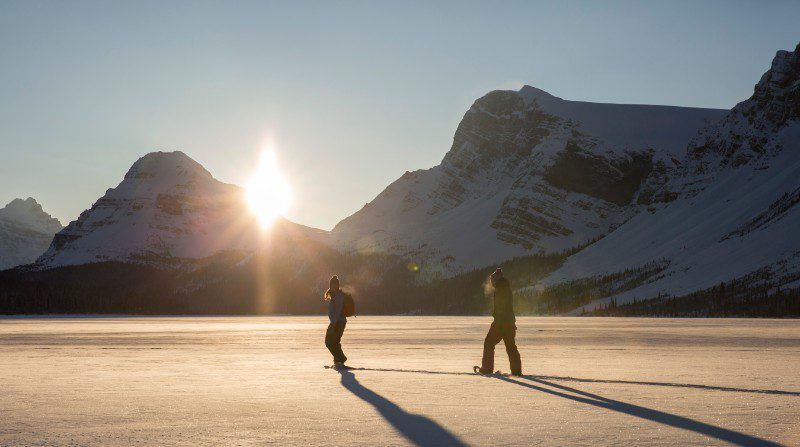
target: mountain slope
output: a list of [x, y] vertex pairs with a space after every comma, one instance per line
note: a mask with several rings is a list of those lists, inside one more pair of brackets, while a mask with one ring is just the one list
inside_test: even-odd
[[800, 44], [794, 52], [779, 51], [770, 68], [755, 87], [751, 97], [735, 106], [720, 122], [703, 130], [690, 142], [685, 162], [674, 179], [664, 186], [678, 199], [636, 216], [605, 238], [570, 258], [563, 267], [549, 276], [542, 284], [551, 286], [567, 281], [637, 268], [650, 263], [663, 265], [655, 274], [636, 285], [613, 295], [617, 304], [659, 296], [679, 296], [751, 273], [764, 268], [784, 274], [800, 271], [800, 124]]
[[[177, 267], [222, 253], [238, 252], [243, 259], [258, 249], [262, 235], [256, 219], [248, 210], [242, 188], [219, 182], [198, 163], [182, 152], [155, 152], [146, 155], [135, 162], [118, 186], [109, 190], [76, 220], [72, 222], [55, 236], [48, 250], [37, 260], [36, 268], [41, 269], [108, 261], [144, 263], [160, 267]], [[275, 226], [282, 231], [294, 231], [305, 234], [313, 230], [288, 222]]]
[[359, 211], [339, 223], [332, 231], [333, 244], [344, 251], [385, 252], [408, 257], [420, 264], [424, 274], [447, 276], [525, 254], [559, 251], [579, 246], [610, 232], [640, 211], [646, 203], [662, 199], [655, 196], [678, 165], [676, 155], [699, 128], [724, 116], [725, 111], [662, 106], [599, 104], [564, 100], [527, 85], [519, 91], [494, 91], [477, 100], [464, 116], [455, 133], [453, 144], [440, 165], [430, 169], [406, 173]]
[[32, 197], [25, 200], [15, 199], [0, 210], [0, 270], [11, 268], [19, 265], [31, 263], [47, 249], [55, 233], [62, 229], [60, 222], [43, 211], [42, 207]]

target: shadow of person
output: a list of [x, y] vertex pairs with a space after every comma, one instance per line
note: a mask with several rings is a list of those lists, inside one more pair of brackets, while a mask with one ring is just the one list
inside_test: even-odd
[[530, 377], [524, 377], [528, 380], [557, 389], [555, 390], [503, 376], [489, 376], [511, 383], [545, 393], [632, 416], [677, 428], [695, 432], [740, 446], [780, 446], [780, 444], [743, 433], [721, 427], [708, 424], [681, 416], [641, 406], [618, 401], [569, 387]]
[[533, 380], [547, 381], [548, 380], [556, 381], [594, 383], [606, 383], [611, 384], [634, 385], [669, 387], [688, 388], [715, 391], [764, 394], [781, 395], [796, 396], [800, 396], [800, 392], [769, 389], [751, 389], [730, 387], [709, 385], [666, 382], [601, 379], [580, 378], [561, 376], [543, 376], [545, 375], [529, 376], [527, 375], [523, 377]]
[[[796, 396], [800, 396], [800, 392], [796, 391], [791, 391], [768, 389], [751, 389], [709, 385], [665, 382], [620, 380], [584, 378], [564, 376], [538, 375], [524, 375], [523, 377], [532, 380], [546, 380], [562, 382], [604, 383], [613, 384], [667, 387], [688, 388], [715, 391], [780, 395]], [[441, 375], [461, 375], [476, 376], [475, 372], [459, 372], [405, 369], [389, 368], [371, 368], [359, 367], [352, 370], [365, 371], [406, 373]]]
[[373, 406], [381, 415], [390, 424], [409, 441], [418, 446], [466, 446], [457, 437], [435, 422], [423, 416], [415, 414], [410, 414], [389, 400], [367, 388], [362, 385], [351, 371], [341, 370], [341, 384], [349, 391], [359, 398]]

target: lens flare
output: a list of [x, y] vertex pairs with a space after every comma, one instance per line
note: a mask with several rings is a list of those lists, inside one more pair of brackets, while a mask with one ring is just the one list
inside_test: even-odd
[[262, 154], [258, 168], [248, 184], [246, 190], [246, 196], [249, 207], [263, 227], [268, 227], [280, 216], [284, 215], [290, 209], [292, 196], [290, 186], [279, 170], [275, 153], [271, 150], [265, 150]]

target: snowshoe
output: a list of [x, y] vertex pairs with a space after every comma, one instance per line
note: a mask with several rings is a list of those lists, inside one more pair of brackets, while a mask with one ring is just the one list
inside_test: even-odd
[[[491, 371], [487, 372], [482, 371], [480, 366], [476, 366], [478, 365], [474, 366], [473, 365], [473, 369], [474, 373], [481, 375], [489, 375], [493, 374]], [[495, 372], [498, 373], [499, 373], [499, 371]]]
[[348, 366], [343, 363], [335, 363], [332, 365], [326, 365], [325, 367], [326, 369], [343, 370], [350, 370], [355, 369], [355, 368]]

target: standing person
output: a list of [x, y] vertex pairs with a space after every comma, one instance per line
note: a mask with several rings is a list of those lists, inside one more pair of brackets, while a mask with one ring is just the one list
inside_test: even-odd
[[345, 299], [345, 294], [340, 288], [339, 278], [335, 275], [329, 280], [329, 289], [325, 292], [324, 297], [328, 304], [328, 316], [330, 322], [326, 332], [325, 341], [326, 346], [333, 356], [334, 363], [334, 367], [340, 368], [345, 366], [347, 358], [342, 350], [341, 344], [341, 340], [347, 321], [343, 311]]
[[492, 374], [494, 367], [494, 356], [495, 346], [502, 340], [509, 358], [511, 374], [517, 376], [521, 376], [521, 358], [515, 342], [516, 328], [513, 307], [513, 299], [509, 281], [503, 275], [502, 268], [497, 268], [489, 277], [493, 290], [493, 320], [484, 342], [482, 365], [474, 368], [476, 372], [484, 374]]

